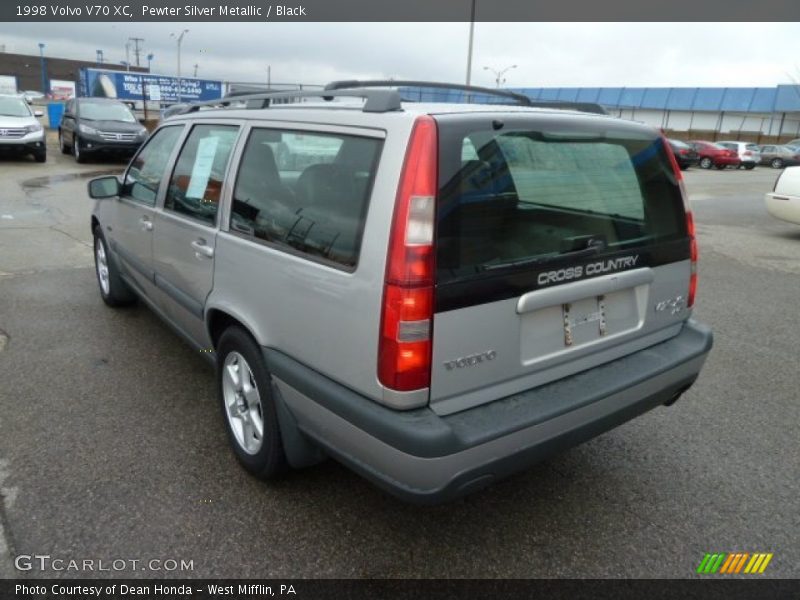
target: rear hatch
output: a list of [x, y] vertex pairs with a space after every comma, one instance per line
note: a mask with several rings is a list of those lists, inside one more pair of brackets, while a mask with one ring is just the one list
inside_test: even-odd
[[689, 311], [687, 299], [691, 272], [689, 228], [679, 178], [665, 144], [657, 132], [641, 125], [609, 118], [543, 113], [483, 114], [435, 115], [439, 133], [439, 190], [436, 231], [436, 277], [430, 398], [432, 409], [441, 414], [452, 413], [553, 381], [647, 347], [677, 334]]

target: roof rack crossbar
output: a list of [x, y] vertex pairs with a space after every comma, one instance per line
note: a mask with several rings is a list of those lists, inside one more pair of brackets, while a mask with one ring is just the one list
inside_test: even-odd
[[274, 99], [291, 99], [305, 97], [320, 97], [328, 101], [336, 97], [345, 97], [364, 98], [365, 102], [362, 109], [365, 112], [385, 112], [401, 110], [402, 98], [397, 90], [343, 89], [341, 90], [307, 90], [267, 92], [260, 92], [228, 96], [218, 99], [187, 104], [185, 109], [179, 114], [185, 114], [199, 110], [202, 106], [217, 106], [228, 107], [233, 104], [244, 102], [247, 109], [268, 108]]
[[326, 85], [325, 90], [339, 90], [351, 88], [390, 87], [417, 87], [443, 89], [458, 90], [479, 94], [483, 94], [501, 97], [513, 100], [518, 104], [530, 107], [531, 101], [528, 96], [516, 92], [468, 85], [449, 83], [407, 80], [344, 80], [332, 82]]

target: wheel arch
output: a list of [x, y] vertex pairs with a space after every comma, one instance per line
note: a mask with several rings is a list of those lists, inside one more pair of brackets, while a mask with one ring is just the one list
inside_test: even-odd
[[244, 330], [255, 340], [257, 344], [261, 345], [260, 341], [251, 327], [246, 324], [246, 320], [232, 311], [225, 307], [219, 307], [215, 306], [208, 309], [206, 313], [206, 329], [214, 349], [217, 348], [219, 339], [224, 331], [231, 326], [239, 326]]

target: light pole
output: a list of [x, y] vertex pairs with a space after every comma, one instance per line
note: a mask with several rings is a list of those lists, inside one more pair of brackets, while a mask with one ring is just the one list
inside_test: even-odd
[[193, 73], [193, 77], [196, 78], [197, 78], [197, 74], [199, 66], [198, 62], [193, 65], [194, 70]]
[[42, 87], [42, 93], [46, 95], [48, 91], [47, 88], [47, 78], [46, 73], [45, 60], [43, 52], [45, 47], [45, 43], [37, 43], [40, 50], [41, 71]]
[[179, 103], [181, 102], [181, 89], [182, 85], [181, 78], [181, 47], [182, 41], [186, 33], [190, 32], [188, 29], [184, 29], [179, 34], [171, 33], [169, 36], [177, 40], [177, 68], [178, 90], [177, 98]]
[[126, 58], [125, 62], [127, 72], [128, 71], [130, 70], [130, 43], [129, 41], [125, 43]]
[[101, 66], [103, 64], [104, 60], [103, 54], [103, 50], [99, 49], [96, 52], [97, 64]]
[[267, 65], [267, 90], [269, 91], [271, 88], [271, 65]]
[[470, 24], [467, 59], [466, 76], [466, 86], [471, 84], [472, 60], [475, 18], [476, 6], [476, 0], [471, 0], [471, 9]]
[[148, 67], [148, 72], [152, 71], [151, 70], [151, 63], [154, 58], [154, 54], [151, 53], [147, 55]]
[[490, 71], [495, 75], [496, 88], [501, 88], [499, 87], [507, 81], [502, 76], [509, 70], [517, 68], [517, 65], [512, 65], [498, 71], [485, 65], [482, 69]]

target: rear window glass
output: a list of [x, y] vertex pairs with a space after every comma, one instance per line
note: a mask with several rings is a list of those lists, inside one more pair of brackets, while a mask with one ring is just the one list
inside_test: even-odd
[[525, 130], [449, 132], [441, 127], [442, 158], [437, 233], [437, 266], [439, 283], [518, 265], [527, 261], [544, 262], [588, 250], [589, 243], [603, 251], [612, 252], [685, 237], [685, 220], [681, 194], [661, 139], [649, 135], [598, 133]]
[[305, 132], [254, 128], [244, 150], [234, 191], [230, 225], [232, 231], [290, 251], [350, 268], [357, 264], [368, 200], [382, 143], [379, 139], [327, 133]]

